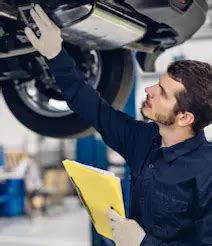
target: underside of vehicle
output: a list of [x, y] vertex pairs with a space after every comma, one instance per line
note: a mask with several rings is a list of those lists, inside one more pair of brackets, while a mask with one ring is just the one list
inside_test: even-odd
[[133, 79], [133, 60], [132, 51], [136, 51], [137, 60], [144, 71], [154, 71], [155, 61], [159, 55], [167, 49], [180, 44], [189, 39], [204, 23], [208, 7], [205, 0], [101, 0], [97, 1], [85, 0], [40, 0], [36, 1], [24, 0], [0, 0], [0, 79], [3, 95], [8, 106], [16, 118], [24, 125], [39, 134], [54, 137], [70, 137], [85, 136], [94, 130], [75, 113], [69, 109], [58, 87], [54, 78], [49, 71], [46, 61], [30, 44], [25, 35], [23, 30], [25, 26], [31, 27], [39, 37], [39, 31], [32, 20], [29, 11], [35, 4], [40, 4], [49, 16], [61, 29], [65, 47], [69, 54], [73, 56], [79, 68], [83, 71], [87, 83], [100, 92], [100, 95], [116, 108], [121, 108], [129, 95]]

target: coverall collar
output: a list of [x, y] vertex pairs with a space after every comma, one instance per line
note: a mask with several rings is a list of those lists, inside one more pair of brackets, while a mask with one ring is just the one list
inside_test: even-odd
[[183, 155], [196, 149], [201, 145], [204, 143], [208, 142], [207, 141], [205, 137], [204, 131], [203, 130], [201, 131], [191, 138], [188, 139], [184, 141], [169, 147], [165, 147], [161, 148], [163, 152], [163, 156], [165, 161], [169, 163], [173, 162], [174, 160]]
[[[201, 130], [201, 131], [191, 138], [177, 144], [173, 145], [169, 147], [164, 147], [160, 148], [162, 151], [164, 159], [167, 163], [171, 163], [172, 162], [179, 157], [198, 148], [202, 144], [207, 142], [206, 137], [205, 139], [205, 134], [203, 130]], [[159, 134], [158, 136], [153, 138], [153, 146], [158, 147], [161, 145], [161, 137]]]

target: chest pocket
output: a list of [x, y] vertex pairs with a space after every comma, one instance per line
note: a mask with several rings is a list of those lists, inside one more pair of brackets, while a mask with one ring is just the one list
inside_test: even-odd
[[188, 210], [188, 203], [179, 199], [173, 195], [164, 193], [156, 190], [157, 191], [153, 191], [151, 211], [153, 216], [153, 220], [159, 225], [166, 224], [170, 224], [174, 225], [178, 227], [180, 225]]

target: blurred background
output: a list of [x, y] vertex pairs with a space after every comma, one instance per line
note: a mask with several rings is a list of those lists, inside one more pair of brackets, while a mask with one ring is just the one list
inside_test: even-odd
[[[57, 139], [40, 136], [28, 130], [15, 119], [5, 104], [0, 94], [0, 204], [0, 245], [9, 246], [17, 246], [21, 245], [36, 246], [46, 245], [51, 246], [58, 245], [62, 246], [71, 245], [87, 246], [92, 245], [94, 238], [96, 241], [96, 245], [104, 245], [104, 240], [97, 238], [92, 231], [89, 219], [85, 210], [82, 206], [70, 181], [65, 172], [61, 162], [65, 159], [74, 159], [90, 165], [98, 166], [106, 169], [108, 168], [113, 171], [124, 180], [128, 171], [125, 166], [124, 160], [116, 153], [103, 144], [101, 137], [97, 134], [93, 135], [84, 139]], [[134, 88], [124, 111], [134, 116], [138, 119], [142, 119], [139, 113], [140, 104], [145, 98], [144, 88], [157, 82], [161, 73], [165, 72], [168, 64], [174, 61], [182, 59], [195, 59], [207, 62], [212, 64], [212, 9], [208, 14], [206, 23], [193, 37], [193, 38], [182, 45], [171, 49], [162, 54], [158, 59], [156, 63], [156, 73], [143, 73], [138, 67]], [[206, 135], [209, 141], [212, 140], [212, 126], [206, 127]], [[126, 190], [129, 188], [128, 179], [125, 179], [125, 186]], [[212, 7], [212, 1], [209, 1], [210, 7]], [[127, 197], [125, 199], [127, 203]]]

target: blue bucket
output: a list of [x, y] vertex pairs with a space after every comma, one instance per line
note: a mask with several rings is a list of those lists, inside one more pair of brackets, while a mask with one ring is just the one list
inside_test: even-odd
[[0, 182], [0, 215], [1, 217], [23, 215], [25, 212], [25, 188], [24, 179], [8, 179], [3, 182]]

